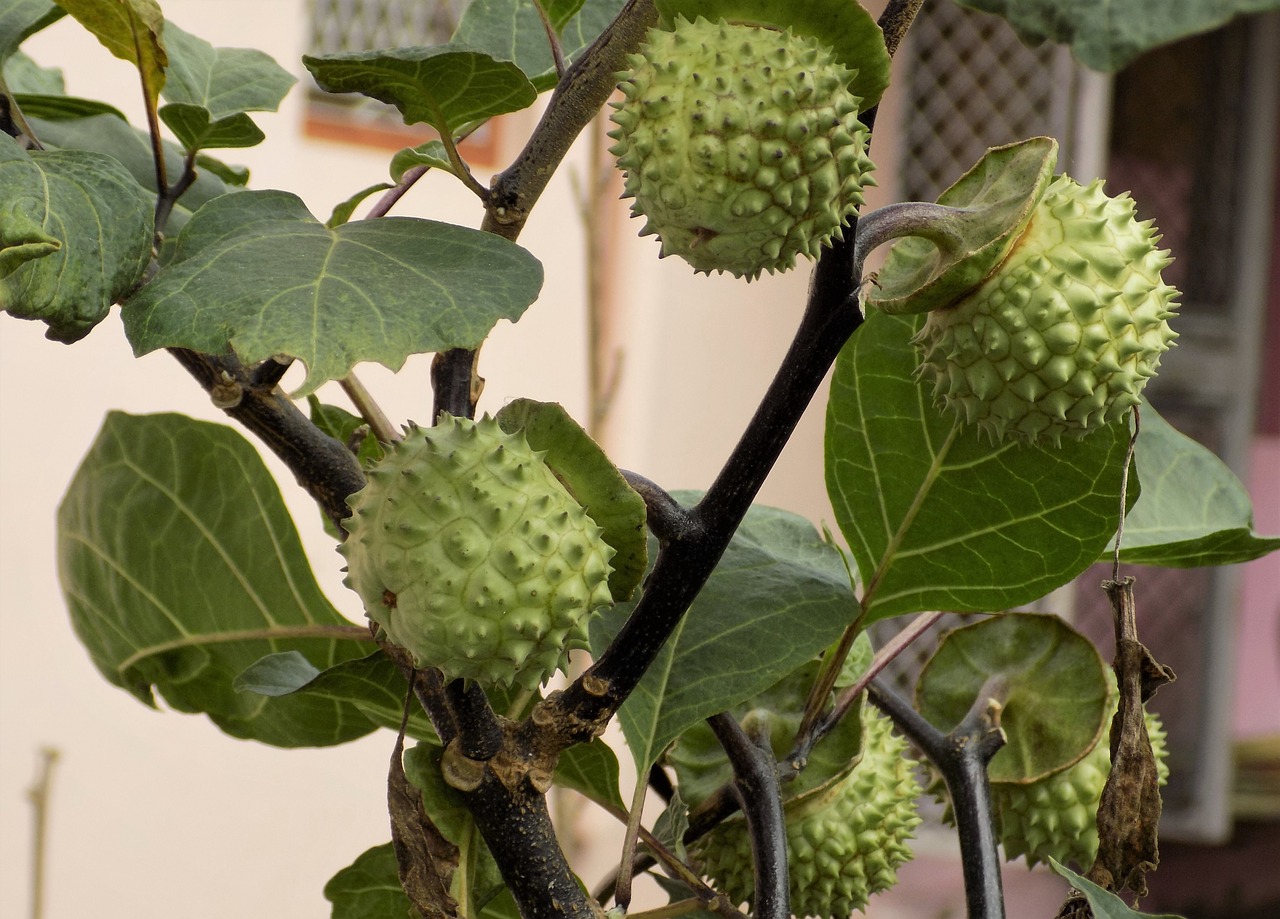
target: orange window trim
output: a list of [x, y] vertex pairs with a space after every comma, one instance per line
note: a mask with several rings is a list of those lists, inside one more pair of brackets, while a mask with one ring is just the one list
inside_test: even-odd
[[[339, 112], [327, 111], [315, 106], [308, 106], [303, 123], [303, 135], [311, 138], [395, 151], [408, 147], [415, 147], [439, 137], [438, 131], [427, 125], [373, 124], [345, 116]], [[491, 121], [459, 144], [459, 152], [472, 167], [493, 168], [497, 162], [500, 118]]]

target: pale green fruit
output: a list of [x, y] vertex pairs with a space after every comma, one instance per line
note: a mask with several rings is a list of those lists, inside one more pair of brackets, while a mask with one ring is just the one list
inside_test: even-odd
[[1078, 438], [1127, 415], [1177, 335], [1168, 326], [1178, 291], [1162, 282], [1161, 271], [1171, 261], [1149, 221], [1139, 222], [1128, 194], [1110, 198], [1103, 193], [1101, 180], [1084, 187], [1064, 175], [1053, 179], [1023, 232], [1004, 261], [984, 282], [950, 307], [931, 311], [916, 341], [922, 353], [919, 377], [932, 385], [938, 402], [997, 441], [1007, 437], [1030, 442]]
[[[1108, 732], [1104, 730], [1100, 741], [1085, 757], [1067, 769], [1030, 784], [997, 783], [992, 786], [993, 806], [997, 811], [1001, 842], [1008, 860], [1024, 855], [1029, 868], [1051, 857], [1063, 864], [1085, 870], [1093, 864], [1099, 845], [1096, 816], [1111, 765]], [[1160, 785], [1165, 784], [1168, 774], [1166, 736], [1158, 716], [1148, 711], [1146, 722], [1156, 760]]]
[[842, 224], [862, 202], [872, 165], [866, 155], [867, 129], [858, 119], [860, 99], [847, 88], [853, 74], [815, 39], [761, 27], [677, 18], [673, 31], [652, 30], [619, 85], [625, 98], [615, 106], [612, 152], [626, 174], [624, 195], [634, 197], [633, 215], [648, 218], [641, 234], [659, 236], [663, 256], [677, 254], [700, 272], [721, 271], [749, 279], [793, 267], [798, 255], [814, 258], [824, 244], [842, 235]]
[[412, 428], [369, 473], [368, 485], [350, 498], [349, 537], [340, 549], [349, 562], [346, 583], [361, 596], [368, 614], [392, 642], [410, 651], [419, 667], [437, 667], [449, 678], [467, 678], [483, 684], [535, 688], [564, 666], [570, 649], [585, 646], [588, 618], [612, 602], [607, 582], [614, 550], [601, 539], [602, 532], [544, 462], [542, 452], [532, 450], [522, 434], [507, 434], [489, 417], [476, 422], [445, 415], [434, 428]]
[[[912, 762], [903, 755], [907, 743], [892, 732], [890, 720], [866, 705], [862, 713], [864, 746], [860, 761], [847, 776], [820, 794], [788, 802], [786, 809], [791, 909], [794, 916], [845, 919], [865, 906], [872, 894], [892, 887], [897, 881], [896, 869], [913, 855], [907, 843], [920, 821], [915, 805], [920, 789], [914, 777]], [[755, 891], [749, 835], [741, 815], [721, 824], [694, 845], [692, 853], [698, 868], [735, 902], [749, 901]]]

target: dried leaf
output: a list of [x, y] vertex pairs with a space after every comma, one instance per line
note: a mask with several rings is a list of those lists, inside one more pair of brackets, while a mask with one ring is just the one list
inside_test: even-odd
[[404, 738], [403, 731], [397, 739], [391, 760], [388, 779], [388, 801], [393, 843], [402, 886], [412, 905], [426, 919], [457, 919], [457, 903], [450, 893], [451, 878], [459, 863], [459, 850], [438, 829], [424, 810], [420, 791], [409, 782], [405, 774], [402, 761]]
[[1146, 726], [1143, 704], [1162, 683], [1173, 681], [1173, 672], [1157, 662], [1137, 638], [1133, 577], [1103, 582], [1115, 615], [1116, 655], [1114, 663], [1120, 694], [1118, 711], [1113, 719], [1110, 738], [1112, 767], [1102, 797], [1097, 817], [1099, 853], [1086, 877], [1109, 891], [1131, 890], [1139, 898], [1147, 893], [1145, 874], [1158, 866], [1158, 826], [1162, 807], [1158, 784], [1157, 768]]

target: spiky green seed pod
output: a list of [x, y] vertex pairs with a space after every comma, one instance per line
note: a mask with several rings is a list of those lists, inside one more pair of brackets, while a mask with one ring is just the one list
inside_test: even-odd
[[[1111, 765], [1108, 735], [1106, 731], [1090, 753], [1068, 769], [1027, 785], [997, 783], [992, 786], [993, 805], [997, 812], [1001, 842], [1009, 861], [1024, 855], [1029, 868], [1051, 857], [1063, 864], [1085, 870], [1092, 865], [1099, 847], [1096, 816]], [[1158, 716], [1147, 711], [1146, 722], [1161, 785], [1165, 784], [1168, 774], [1166, 736]]]
[[[844, 919], [865, 906], [871, 895], [895, 885], [897, 868], [912, 857], [908, 842], [920, 820], [915, 807], [919, 791], [911, 761], [903, 756], [906, 743], [892, 732], [889, 720], [868, 706], [863, 708], [863, 755], [849, 775], [821, 794], [788, 803], [786, 810], [792, 915]], [[696, 843], [691, 853], [700, 870], [737, 903], [751, 900], [754, 891], [753, 864], [749, 838], [743, 818], [739, 816], [720, 825]]]
[[916, 341], [922, 353], [919, 377], [932, 384], [938, 402], [997, 441], [1007, 437], [1030, 442], [1078, 438], [1124, 416], [1133, 406], [1176, 336], [1166, 321], [1174, 315], [1176, 290], [1162, 282], [1161, 271], [1171, 260], [1149, 221], [1138, 222], [1129, 195], [1105, 196], [1100, 179], [1085, 187], [1063, 175], [1053, 179], [1023, 232], [1002, 264], [979, 286], [950, 307], [931, 311]]
[[749, 279], [793, 267], [797, 255], [814, 258], [825, 243], [841, 236], [843, 223], [862, 202], [872, 165], [866, 155], [867, 129], [858, 119], [860, 99], [847, 88], [853, 72], [837, 61], [832, 51], [812, 38], [760, 27], [677, 17], [673, 31], [652, 30], [619, 85], [625, 99], [615, 105], [612, 153], [626, 174], [624, 195], [633, 197], [632, 215], [648, 218], [641, 235], [658, 235], [663, 256], [677, 254], [700, 272], [721, 271]]
[[602, 531], [545, 464], [543, 452], [532, 450], [522, 434], [507, 434], [490, 417], [477, 421], [443, 416], [435, 428], [412, 428], [369, 473], [368, 486], [349, 498], [348, 540], [339, 548], [349, 562], [346, 583], [360, 595], [369, 616], [393, 642], [409, 650], [419, 667], [438, 667], [449, 678], [473, 679], [482, 684], [535, 688], [565, 666], [569, 650], [585, 646], [587, 622], [592, 615], [612, 602], [607, 582], [614, 550], [601, 539]]

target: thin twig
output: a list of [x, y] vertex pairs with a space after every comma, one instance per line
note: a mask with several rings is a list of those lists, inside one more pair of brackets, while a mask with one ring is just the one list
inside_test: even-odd
[[31, 919], [42, 919], [44, 914], [46, 869], [48, 850], [48, 829], [53, 772], [60, 756], [59, 750], [46, 746], [40, 751], [41, 759], [35, 783], [26, 794], [33, 808], [33, 828], [31, 886]]
[[830, 712], [810, 726], [807, 731], [803, 728], [798, 732], [794, 750], [788, 757], [788, 762], [793, 769], [802, 769], [813, 747], [835, 728], [854, 706], [864, 691], [881, 672], [913, 642], [943, 617], [943, 612], [926, 612], [918, 615], [900, 632], [877, 651], [865, 672], [852, 684], [841, 691]]
[[1127, 513], [1127, 495], [1130, 469], [1134, 459], [1140, 428], [1140, 415], [1139, 406], [1135, 405], [1132, 410], [1133, 420], [1133, 428], [1125, 457], [1120, 490], [1120, 509], [1116, 535], [1112, 576], [1111, 580], [1115, 582], [1120, 581], [1121, 545], [1124, 526]]
[[553, 25], [540, 0], [533, 0], [533, 5], [541, 21], [546, 33], [558, 80], [563, 78], [566, 71], [566, 63], [560, 38]]
[[360, 415], [369, 426], [380, 443], [387, 445], [398, 442], [402, 437], [366, 388], [353, 372], [338, 382]]

